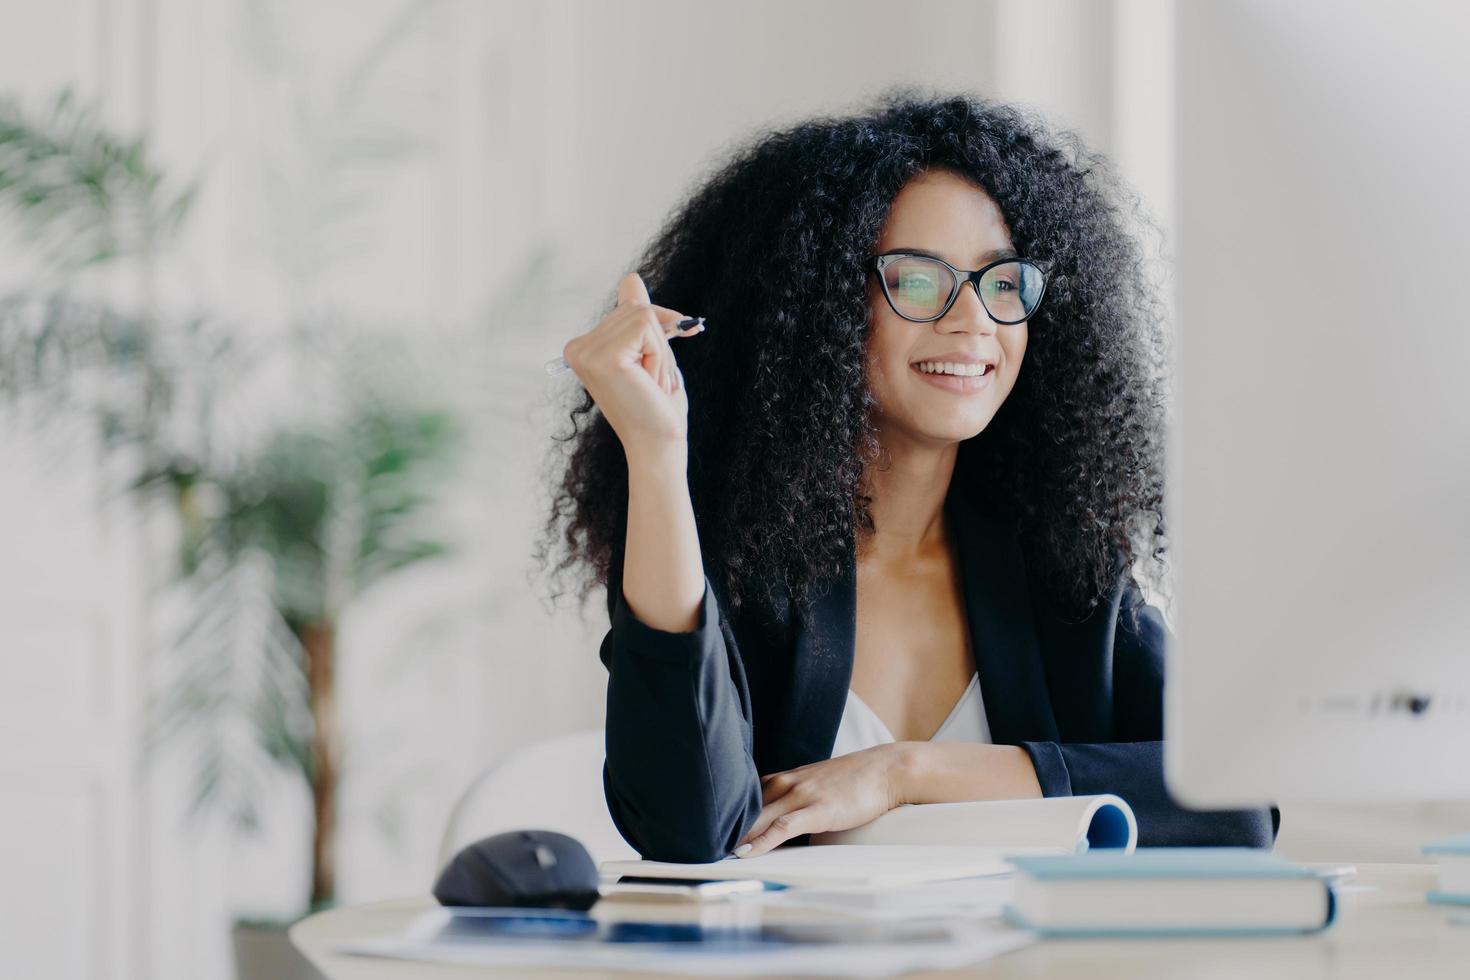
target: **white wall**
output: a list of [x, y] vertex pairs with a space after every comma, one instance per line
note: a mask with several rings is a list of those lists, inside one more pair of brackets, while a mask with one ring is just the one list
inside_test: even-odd
[[[584, 619], [534, 603], [523, 574], [546, 489], [536, 481], [550, 415], [541, 363], [591, 322], [646, 240], [715, 153], [757, 128], [853, 106], [895, 81], [918, 81], [1027, 101], [1116, 155], [1163, 217], [1169, 196], [1167, 106], [1158, 84], [1167, 59], [1167, 4], [914, 2], [593, 3], [444, 0], [412, 13], [384, 0], [249, 4], [241, 0], [70, 0], [11, 9], [0, 43], [0, 88], [42, 99], [66, 82], [95, 97], [118, 128], [145, 130], [168, 167], [207, 179], [183, 248], [117, 286], [120, 300], [180, 309], [198, 301], [268, 336], [291, 315], [328, 309], [456, 343], [451, 387], [479, 421], [466, 477], [454, 487], [446, 516], [463, 545], [461, 558], [407, 574], [358, 603], [342, 630], [344, 719], [354, 755], [345, 779], [339, 890], [347, 903], [425, 891], [449, 803], [476, 771], [516, 747], [555, 733], [601, 725], [605, 676], [594, 652], [606, 626], [598, 597]], [[144, 780], [138, 761], [140, 683], [153, 649], [138, 608], [162, 557], [145, 553], [127, 510], [98, 507], [84, 461], [47, 476], [36, 448], [12, 437], [0, 477], [0, 754], [0, 947], [24, 975], [166, 979], [227, 977], [230, 913], [295, 913], [305, 887], [306, 799], [284, 787], [271, 834], [251, 842], [179, 829], [182, 775], [165, 769]], [[347, 172], [329, 167], [323, 138], [334, 126], [408, 137], [417, 149], [389, 163]], [[531, 248], [553, 246], [564, 288], [548, 296], [506, 291]], [[385, 30], [395, 44], [356, 102], [333, 102], [338, 84]], [[367, 193], [352, 225], [325, 227], [308, 216], [338, 189]], [[82, 902], [81, 920], [61, 919], [62, 902]], [[359, 251], [333, 262], [327, 248], [342, 243]], [[380, 818], [400, 827], [397, 844], [380, 830]], [[66, 937], [60, 971], [51, 942]]]

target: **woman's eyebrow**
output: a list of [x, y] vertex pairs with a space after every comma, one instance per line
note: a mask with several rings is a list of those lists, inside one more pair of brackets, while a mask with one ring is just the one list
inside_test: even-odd
[[[1020, 256], [1012, 247], [1001, 248], [989, 250], [980, 254], [977, 259], [978, 265], [983, 265], [994, 260], [1004, 258], [1016, 258]], [[947, 261], [944, 257], [931, 250], [917, 247], [909, 247], [899, 246], [888, 251], [909, 252]]]

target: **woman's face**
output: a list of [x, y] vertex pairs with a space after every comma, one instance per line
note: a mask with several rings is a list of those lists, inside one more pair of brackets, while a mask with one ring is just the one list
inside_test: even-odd
[[[867, 343], [870, 385], [876, 404], [876, 422], [885, 445], [901, 440], [930, 445], [945, 445], [973, 437], [986, 427], [1014, 386], [1027, 345], [1028, 324], [1000, 325], [989, 317], [973, 287], [966, 284], [947, 313], [935, 322], [918, 323], [899, 317], [885, 298], [876, 273], [867, 274], [871, 324]], [[999, 207], [984, 191], [951, 171], [935, 169], [923, 173], [905, 185], [895, 199], [874, 254], [906, 249], [927, 250], [963, 270], [978, 269], [1014, 246]], [[923, 372], [920, 364], [989, 361], [995, 366], [981, 378]]]

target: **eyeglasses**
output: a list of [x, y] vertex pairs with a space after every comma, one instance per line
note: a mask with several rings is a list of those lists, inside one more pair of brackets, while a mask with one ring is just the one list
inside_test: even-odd
[[931, 322], [945, 316], [959, 295], [961, 286], [966, 282], [974, 284], [977, 295], [990, 318], [1000, 324], [1016, 324], [1024, 321], [1035, 313], [1045, 292], [1047, 269], [1041, 262], [1019, 257], [1001, 258], [974, 271], [961, 270], [938, 258], [911, 252], [892, 252], [869, 257], [865, 268], [877, 274], [888, 304], [899, 316], [914, 322]]

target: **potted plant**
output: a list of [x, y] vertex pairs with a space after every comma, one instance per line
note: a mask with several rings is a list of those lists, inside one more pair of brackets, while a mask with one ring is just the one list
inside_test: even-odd
[[[0, 394], [28, 407], [37, 436], [54, 422], [80, 414], [93, 424], [108, 472], [145, 522], [161, 511], [170, 518], [177, 544], [148, 599], [171, 610], [159, 685], [150, 709], [149, 751], [186, 747], [193, 765], [195, 813], [221, 812], [246, 829], [258, 824], [257, 801], [242, 780], [267, 766], [303, 779], [314, 805], [310, 910], [334, 901], [333, 858], [342, 747], [335, 698], [338, 624], [347, 605], [365, 589], [402, 568], [446, 553], [447, 543], [415, 527], [447, 476], [460, 439], [452, 414], [380, 379], [377, 366], [402, 354], [388, 340], [366, 341], [360, 333], [335, 343], [325, 331], [295, 330], [291, 348], [250, 347], [227, 323], [208, 317], [180, 318], [120, 309], [97, 297], [94, 272], [161, 247], [180, 226], [197, 188], [176, 189], [150, 161], [142, 140], [114, 137], [68, 93], [37, 118], [10, 100], [0, 101], [0, 202], [16, 216], [38, 265], [25, 290], [0, 298]], [[225, 438], [217, 414], [272, 362], [284, 359], [311, 371], [318, 410], [275, 420], [253, 439]], [[272, 923], [265, 965], [241, 963], [241, 976], [283, 976], [286, 962], [312, 976], [285, 940], [284, 923]], [[243, 724], [252, 735], [249, 760], [221, 734]], [[246, 923], [237, 947], [245, 954], [260, 947], [260, 923]]]
[[[253, 829], [260, 820], [253, 776], [274, 767], [302, 781], [312, 799], [313, 835], [308, 913], [332, 906], [336, 896], [334, 865], [339, 783], [344, 757], [336, 694], [337, 634], [342, 615], [354, 598], [397, 570], [447, 553], [449, 544], [414, 528], [447, 477], [458, 431], [447, 412], [396, 406], [377, 397], [361, 397], [336, 425], [279, 429], [236, 467], [210, 472], [173, 468], [149, 476], [150, 482], [170, 488], [182, 522], [178, 588], [184, 599], [164, 662], [152, 736], [155, 747], [185, 747], [192, 765], [196, 808], [220, 807], [242, 828]], [[284, 931], [296, 917], [236, 922], [235, 939], [241, 976], [268, 975], [264, 967], [289, 957]], [[249, 731], [254, 745], [243, 749], [232, 734]]]

